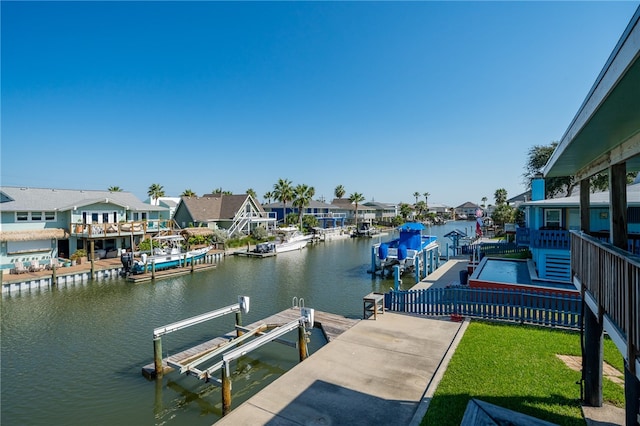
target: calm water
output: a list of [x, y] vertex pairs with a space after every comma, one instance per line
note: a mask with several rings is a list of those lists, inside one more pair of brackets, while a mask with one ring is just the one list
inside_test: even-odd
[[[387, 291], [394, 282], [368, 275], [370, 248], [375, 239], [343, 239], [318, 244], [298, 252], [284, 253], [272, 258], [259, 259], [227, 257], [213, 270], [151, 283], [134, 284], [118, 279], [77, 284], [75, 287], [3, 296], [1, 314], [1, 425], [111, 425], [115, 424], [210, 425], [220, 418], [221, 396], [219, 387], [171, 372], [159, 381], [149, 381], [141, 375], [141, 367], [153, 361], [152, 330], [156, 327], [235, 303], [238, 295], [251, 296], [251, 311], [242, 318], [248, 324], [290, 307], [293, 296], [303, 298], [306, 306], [359, 319], [362, 314], [362, 297], [372, 291]], [[238, 361], [232, 381], [233, 408], [298, 363], [297, 349], [272, 343]], [[232, 330], [235, 317], [231, 315], [162, 337], [165, 356]], [[431, 228], [431, 234], [441, 236], [455, 228], [470, 228], [469, 222], [453, 222], [446, 225]], [[311, 354], [322, 344], [322, 339], [314, 332], [310, 349]], [[293, 333], [287, 340], [297, 340]], [[382, 242], [392, 237], [383, 235]]]

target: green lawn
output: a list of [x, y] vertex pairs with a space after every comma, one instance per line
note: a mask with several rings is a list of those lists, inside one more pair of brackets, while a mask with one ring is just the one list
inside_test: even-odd
[[[578, 332], [539, 327], [472, 321], [464, 335], [452, 358], [431, 402], [421, 425], [460, 425], [468, 400], [475, 398], [538, 418], [562, 425], [585, 425], [580, 406], [580, 372], [569, 369], [556, 355], [580, 355], [580, 336]], [[624, 406], [624, 388], [604, 378], [603, 383], [603, 395], [606, 402], [620, 407]], [[604, 356], [606, 362], [623, 371], [622, 357], [610, 339], [605, 339]]]

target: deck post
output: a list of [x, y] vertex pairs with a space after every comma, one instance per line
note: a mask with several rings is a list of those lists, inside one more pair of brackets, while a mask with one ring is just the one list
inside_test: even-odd
[[625, 417], [627, 425], [631, 425], [640, 423], [640, 381], [633, 371], [633, 358], [629, 361], [625, 361], [624, 368], [625, 405]]
[[305, 328], [303, 323], [301, 323], [298, 327], [298, 343], [300, 362], [304, 361], [308, 356], [308, 351], [306, 337], [305, 332]]
[[400, 288], [401, 281], [400, 278], [400, 266], [398, 265], [396, 265], [393, 267], [394, 271], [394, 290], [398, 291]]
[[[191, 269], [191, 273], [195, 272], [194, 271], [195, 259], [193, 256], [191, 259], [190, 265]], [[186, 260], [186, 256], [185, 254], [185, 258]]]
[[90, 275], [91, 279], [95, 279], [95, 241], [91, 239], [90, 245], [91, 253], [89, 254], [90, 258], [90, 266], [91, 264], [90, 271]]
[[156, 377], [162, 377], [163, 373], [162, 354], [162, 346], [161, 337], [157, 337], [153, 339], [154, 347], [154, 365]]
[[224, 416], [230, 412], [231, 406], [231, 383], [229, 375], [227, 372], [228, 367], [228, 363], [224, 363], [221, 369], [222, 387], [222, 415]]
[[57, 284], [57, 267], [54, 263], [54, 265], [52, 265], [52, 282], [51, 280], [52, 286]]
[[587, 307], [584, 308], [584, 348], [582, 356], [584, 387], [585, 392], [584, 399], [586, 404], [595, 407], [601, 407], [603, 403], [602, 385], [603, 345], [603, 332], [602, 317], [594, 313]]
[[[151, 264], [151, 266], [152, 280], [155, 280], [155, 271], [156, 273], [155, 266], [155, 261], [152, 261]], [[146, 264], [145, 266], [145, 271], [146, 269]]]
[[414, 266], [415, 278], [415, 282], [418, 283], [420, 282], [420, 267], [419, 256], [416, 256], [414, 259]]
[[372, 246], [371, 249], [371, 272], [375, 277], [376, 269], [376, 259], [375, 246]]

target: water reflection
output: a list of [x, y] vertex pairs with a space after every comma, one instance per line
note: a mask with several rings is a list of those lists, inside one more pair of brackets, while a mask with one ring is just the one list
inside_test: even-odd
[[[372, 239], [345, 239], [314, 245], [303, 250], [263, 259], [227, 257], [212, 270], [160, 281], [133, 284], [119, 278], [81, 283], [65, 288], [3, 295], [0, 322], [2, 341], [0, 347], [2, 374], [2, 424], [69, 425], [156, 424], [161, 425], [211, 425], [219, 418], [221, 406], [220, 390], [217, 386], [173, 373], [158, 382], [149, 382], [141, 375], [141, 368], [153, 361], [152, 330], [157, 327], [236, 303], [239, 294], [251, 297], [251, 311], [243, 317], [243, 324], [250, 324], [290, 307], [294, 296], [303, 298], [307, 307], [360, 319], [362, 312], [362, 297], [373, 291], [387, 291], [394, 281], [368, 275]], [[261, 348], [235, 364], [232, 396], [235, 407], [299, 362], [297, 349], [273, 343]], [[220, 318], [162, 338], [165, 356], [233, 330], [234, 318]], [[312, 346], [319, 340], [314, 329], [311, 340], [310, 354], [319, 348]], [[409, 279], [402, 286], [411, 286]]]

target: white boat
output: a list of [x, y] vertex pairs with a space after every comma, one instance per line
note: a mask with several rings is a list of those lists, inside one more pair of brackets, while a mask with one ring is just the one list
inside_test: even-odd
[[159, 243], [159, 247], [154, 247], [152, 256], [142, 253], [139, 260], [134, 260], [132, 253], [125, 253], [120, 257], [126, 273], [138, 274], [152, 271], [153, 269], [158, 270], [187, 266], [193, 262], [203, 258], [213, 247], [209, 246], [197, 249], [186, 251], [182, 250], [183, 237], [179, 235], [157, 236], [152, 240]]
[[276, 253], [288, 252], [289, 251], [300, 250], [305, 247], [312, 237], [312, 235], [305, 235], [299, 231], [297, 227], [278, 228], [278, 237], [275, 242], [275, 249]]

